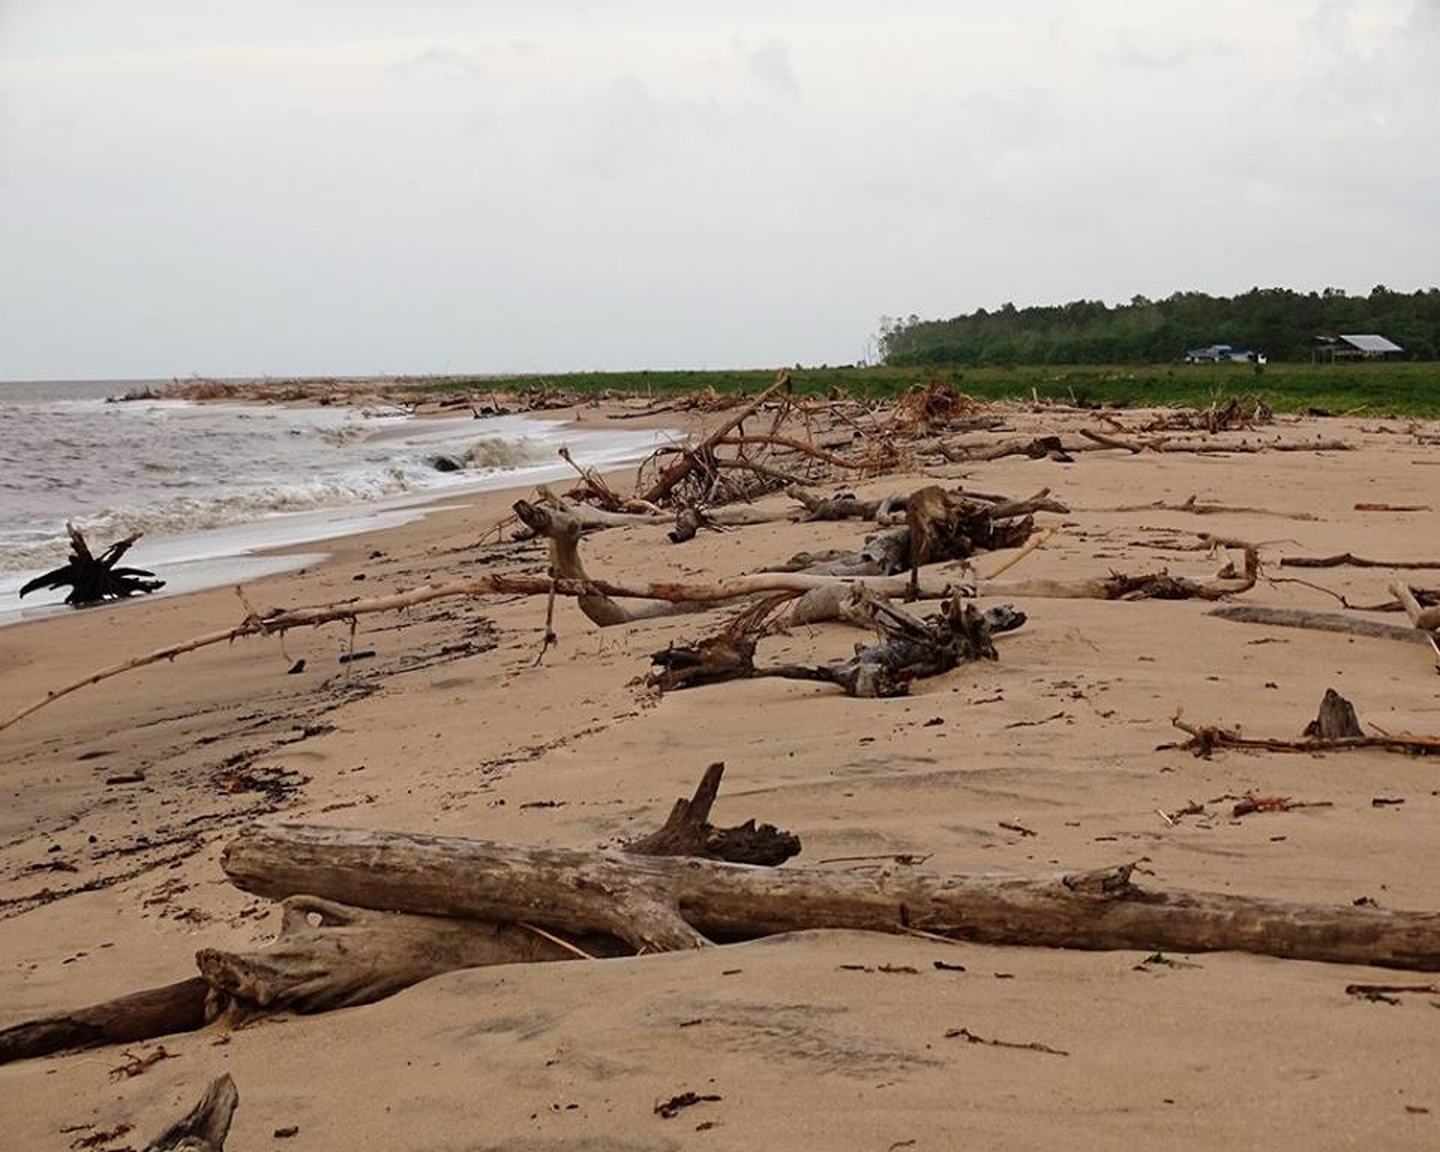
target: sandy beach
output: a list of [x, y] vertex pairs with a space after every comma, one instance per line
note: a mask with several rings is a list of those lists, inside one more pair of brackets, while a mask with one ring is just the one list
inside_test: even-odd
[[[1330, 687], [1385, 733], [1440, 733], [1440, 678], [1425, 646], [1215, 620], [1206, 601], [1022, 600], [1026, 626], [996, 640], [1000, 659], [966, 664], [895, 699], [852, 699], [827, 686], [765, 678], [658, 695], [643, 684], [651, 652], [713, 631], [734, 609], [599, 629], [563, 598], [556, 608], [557, 643], [537, 666], [545, 599], [491, 596], [362, 619], [353, 641], [343, 625], [221, 645], [75, 693], [0, 734], [0, 1026], [193, 976], [197, 948], [253, 948], [275, 935], [276, 908], [229, 885], [217, 862], [223, 845], [253, 819], [269, 818], [581, 848], [610, 845], [654, 829], [713, 760], [727, 764], [716, 823], [756, 817], [797, 833], [807, 867], [1042, 874], [1133, 862], [1143, 884], [1327, 904], [1440, 910], [1440, 781], [1430, 760], [1374, 750], [1296, 754], [1156, 748], [1183, 738], [1171, 717], [1296, 740]], [[1075, 1148], [1431, 1149], [1440, 1144], [1439, 996], [1407, 994], [1388, 1004], [1346, 995], [1349, 983], [1427, 983], [1433, 976], [1226, 952], [1185, 955], [988, 946], [844, 931], [801, 933], [671, 955], [475, 969], [434, 978], [373, 1005], [163, 1038], [166, 1055], [135, 1076], [112, 1075], [126, 1055], [108, 1047], [0, 1066], [0, 1144], [39, 1152], [131, 1125], [95, 1148], [139, 1148], [228, 1070], [242, 1094], [229, 1147], [569, 1150]], [[863, 479], [852, 490], [874, 497], [938, 482], [1023, 497], [1045, 486], [1071, 510], [1036, 517], [1059, 532], [1006, 576], [1059, 579], [1153, 570], [1210, 580], [1223, 559], [1195, 546], [1199, 531], [1259, 544], [1263, 577], [1242, 602], [1339, 612], [1334, 593], [1361, 604], [1385, 601], [1392, 570], [1282, 570], [1279, 556], [1336, 554], [1436, 560], [1440, 512], [1357, 512], [1357, 502], [1434, 506], [1439, 453], [1400, 420], [1289, 419], [1224, 440], [1340, 438], [1352, 451], [1182, 455], [1096, 451], [1068, 463], [1015, 457]], [[522, 492], [494, 490], [409, 524], [332, 541], [327, 562], [247, 583], [243, 595], [260, 612], [493, 572], [545, 573], [545, 541], [478, 543]], [[231, 588], [81, 612], [0, 628], [0, 712], [117, 660], [237, 622], [246, 611]], [[583, 541], [590, 573], [615, 580], [704, 579], [757, 570], [804, 550], [858, 547], [874, 524], [777, 521], [670, 543], [661, 524], [610, 528]], [[842, 658], [861, 636], [852, 628], [823, 623], [761, 641], [766, 660]], [[1015, 436], [1054, 435], [1094, 423], [1084, 412], [1010, 408]], [[1232, 817], [1233, 802], [1252, 793], [1315, 805]], [[1106, 510], [1193, 497], [1249, 511]], [[653, 1106], [686, 1091], [715, 1096], [664, 1119]], [[974, 562], [987, 575], [1011, 556], [997, 551]]]

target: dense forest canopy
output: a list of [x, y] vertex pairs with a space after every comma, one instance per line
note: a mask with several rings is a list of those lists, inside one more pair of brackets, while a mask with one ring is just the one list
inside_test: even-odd
[[1138, 295], [1128, 303], [1110, 307], [1102, 301], [1081, 300], [1061, 305], [1019, 308], [1007, 303], [993, 312], [982, 309], [947, 320], [882, 319], [879, 341], [883, 361], [892, 365], [945, 364], [1076, 364], [1157, 363], [1182, 359], [1187, 350], [1222, 343], [1263, 353], [1273, 360], [1307, 360], [1317, 334], [1377, 333], [1402, 346], [1406, 358], [1434, 360], [1440, 350], [1440, 288], [1401, 293], [1377, 285], [1367, 296], [1351, 296], [1336, 288], [1307, 294], [1280, 288], [1256, 288], [1231, 298], [1184, 291], [1155, 302]]

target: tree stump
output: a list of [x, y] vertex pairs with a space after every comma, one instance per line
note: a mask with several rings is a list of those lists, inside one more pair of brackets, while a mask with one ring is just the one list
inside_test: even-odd
[[769, 824], [757, 825], [753, 817], [737, 827], [716, 828], [708, 822], [710, 810], [717, 796], [725, 765], [721, 761], [709, 766], [691, 799], [678, 799], [664, 825], [656, 831], [624, 845], [622, 849], [630, 854], [664, 856], [687, 856], [766, 866], [776, 866], [801, 852], [800, 839]]
[[1326, 740], [1349, 737], [1365, 736], [1352, 703], [1331, 688], [1326, 690], [1316, 718], [1308, 724], [1304, 731], [1306, 737]]
[[20, 598], [36, 590], [53, 590], [68, 586], [72, 589], [64, 601], [71, 606], [79, 607], [156, 591], [164, 586], [165, 582], [154, 578], [154, 574], [146, 570], [116, 567], [120, 559], [140, 537], [138, 533], [114, 543], [97, 558], [92, 553], [81, 532], [72, 525], [67, 523], [71, 549], [67, 564], [28, 581], [19, 591]]
[[144, 1152], [222, 1152], [239, 1099], [238, 1091], [231, 1076], [227, 1073], [215, 1079], [200, 1100], [185, 1117], [169, 1127], [146, 1146]]

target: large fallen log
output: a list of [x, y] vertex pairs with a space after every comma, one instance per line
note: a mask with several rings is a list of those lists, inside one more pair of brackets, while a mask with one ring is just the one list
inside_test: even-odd
[[[195, 954], [203, 983], [211, 992], [210, 1015], [234, 1026], [259, 1013], [286, 1010], [309, 1014], [373, 1002], [434, 976], [460, 969], [510, 963], [572, 959], [577, 946], [515, 924], [379, 911], [298, 894], [285, 900], [278, 938], [260, 949], [241, 953], [205, 948]], [[603, 941], [587, 941], [588, 950], [604, 949]], [[619, 954], [614, 947], [602, 954]]]
[[671, 950], [798, 930], [840, 928], [899, 933], [914, 931], [986, 943], [1102, 950], [1242, 951], [1288, 958], [1440, 971], [1440, 913], [1400, 912], [1363, 906], [1306, 905], [1236, 895], [1145, 890], [1131, 882], [1131, 865], [1058, 876], [936, 875], [906, 871], [875, 876], [794, 868], [767, 869], [684, 858], [638, 858], [615, 852], [532, 847], [425, 835], [288, 824], [260, 824], [245, 831], [226, 847], [221, 864], [233, 883], [247, 892], [280, 899], [306, 892], [365, 907], [490, 920], [523, 920], [563, 932], [615, 935], [638, 949]]
[[[282, 920], [275, 941], [246, 953], [204, 948], [195, 955], [200, 977], [0, 1030], [0, 1064], [70, 1050], [144, 1040], [198, 1029], [217, 1020], [234, 1027], [258, 1015], [283, 1011], [312, 1013], [373, 1002], [433, 976], [463, 968], [615, 956], [633, 951], [613, 935], [585, 934], [566, 939], [530, 924], [418, 915], [356, 907], [301, 894], [282, 901]], [[778, 865], [801, 851], [799, 837], [751, 818], [736, 826], [718, 827], [708, 821], [725, 770], [722, 762], [709, 765], [691, 798], [677, 800], [662, 827], [623, 846], [626, 853], [643, 856], [687, 856], [745, 864]]]

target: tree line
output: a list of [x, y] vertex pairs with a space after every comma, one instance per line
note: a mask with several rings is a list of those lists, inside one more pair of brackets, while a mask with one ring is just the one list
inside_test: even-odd
[[1309, 360], [1316, 335], [1379, 333], [1402, 347], [1406, 359], [1434, 360], [1440, 350], [1440, 288], [1395, 293], [1381, 284], [1366, 295], [1351, 296], [1339, 288], [1307, 293], [1280, 288], [1258, 288], [1230, 297], [1183, 291], [1154, 302], [1142, 296], [1112, 307], [1099, 300], [1079, 300], [1060, 305], [1017, 308], [1010, 302], [993, 311], [982, 309], [946, 320], [882, 319], [878, 342], [883, 361], [896, 366], [931, 364], [1082, 364], [1155, 363], [1178, 360], [1189, 350], [1222, 343], [1262, 353], [1274, 361]]

